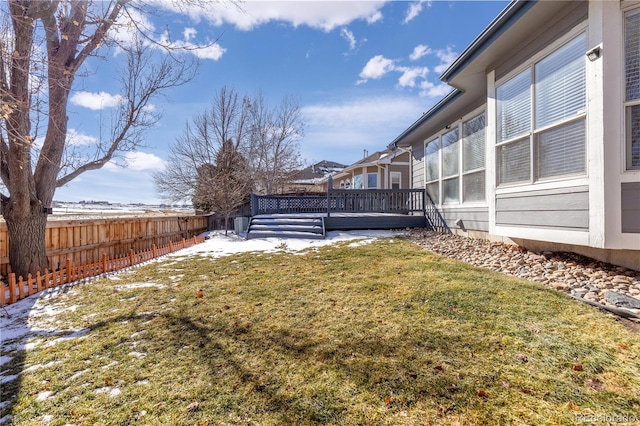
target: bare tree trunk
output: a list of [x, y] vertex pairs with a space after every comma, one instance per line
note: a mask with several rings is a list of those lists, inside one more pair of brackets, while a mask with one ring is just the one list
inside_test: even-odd
[[30, 215], [16, 214], [14, 210], [10, 208], [4, 212], [4, 216], [7, 226], [9, 242], [9, 258], [11, 262], [12, 271], [18, 276], [22, 276], [26, 279], [28, 273], [32, 273], [36, 271], [44, 272], [49, 267], [45, 244], [45, 233], [47, 221], [47, 216], [42, 210], [42, 205], [36, 202], [31, 208]]

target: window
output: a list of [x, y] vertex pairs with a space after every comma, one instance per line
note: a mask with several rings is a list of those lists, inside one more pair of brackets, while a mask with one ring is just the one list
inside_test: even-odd
[[438, 204], [478, 203], [486, 201], [485, 190], [485, 160], [486, 122], [484, 112], [449, 127], [446, 132], [426, 144], [425, 168], [426, 178], [426, 188], [433, 201]]
[[640, 169], [640, 8], [626, 13], [624, 25], [625, 47], [625, 75], [626, 79], [625, 94], [625, 124], [626, 146], [626, 156], [627, 170]]
[[368, 173], [367, 176], [367, 188], [370, 189], [376, 189], [378, 186], [377, 181], [378, 183], [378, 174], [376, 173]]
[[360, 190], [358, 189], [363, 189], [363, 184], [362, 175], [360, 174], [356, 175], [354, 175], [353, 180], [353, 189]]
[[586, 173], [585, 134], [586, 84], [585, 65], [586, 35], [583, 33], [531, 66], [497, 87], [497, 168], [499, 184], [530, 183], [539, 180]]
[[485, 115], [484, 113], [462, 123], [462, 139], [463, 177], [463, 202], [481, 202], [485, 200]]
[[443, 134], [441, 139], [442, 163], [442, 169], [443, 183], [442, 187], [443, 203], [459, 203], [459, 145], [458, 130], [456, 129]]
[[401, 189], [401, 186], [402, 172], [392, 171], [390, 173], [390, 179], [391, 189]]
[[440, 152], [440, 139], [437, 138], [427, 143], [425, 152], [426, 176], [426, 188], [429, 195], [434, 203], [439, 204], [440, 197], [439, 196], [440, 160], [439, 156]]

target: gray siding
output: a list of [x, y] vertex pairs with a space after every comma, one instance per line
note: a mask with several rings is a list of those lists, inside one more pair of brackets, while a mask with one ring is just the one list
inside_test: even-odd
[[412, 184], [411, 188], [416, 188], [416, 189], [425, 187], [424, 174], [424, 144], [422, 143], [418, 145], [413, 145], [412, 156], [411, 160], [412, 162]]
[[496, 196], [496, 225], [503, 226], [536, 227], [553, 229], [587, 231], [589, 227], [589, 200], [588, 185], [579, 187], [565, 188], [543, 191], [532, 191], [508, 194], [501, 194]]
[[489, 232], [489, 215], [487, 207], [465, 208], [452, 208], [442, 207], [440, 210], [443, 217], [450, 228], [458, 228], [455, 223], [458, 219], [462, 219], [465, 229], [470, 230], [484, 231]]
[[622, 233], [640, 233], [640, 182], [632, 182], [628, 183], [622, 183]]
[[541, 24], [537, 31], [531, 34], [523, 34], [524, 39], [517, 43], [518, 47], [514, 50], [512, 54], [504, 58], [504, 62], [496, 64], [496, 79], [500, 78], [518, 66], [549, 45], [588, 18], [588, 2], [584, 1], [576, 1], [574, 2], [567, 2], [567, 7], [553, 20]]

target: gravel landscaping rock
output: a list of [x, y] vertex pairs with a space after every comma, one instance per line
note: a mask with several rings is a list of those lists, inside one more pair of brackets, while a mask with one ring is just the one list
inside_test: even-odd
[[518, 246], [449, 234], [443, 234], [420, 229], [412, 229], [407, 234], [407, 238], [421, 247], [433, 252], [476, 266], [543, 284], [576, 297], [594, 301], [611, 307], [622, 307], [640, 316], [640, 272], [599, 261], [573, 253], [565, 252], [547, 252], [535, 253]]

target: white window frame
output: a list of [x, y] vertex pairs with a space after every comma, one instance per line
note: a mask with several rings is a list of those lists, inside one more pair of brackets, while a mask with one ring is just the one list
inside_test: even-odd
[[[366, 189], [378, 189], [379, 187], [379, 181], [380, 181], [378, 172], [367, 172], [366, 175], [367, 179], [366, 184]], [[376, 184], [374, 187], [370, 187], [369, 184], [369, 177], [373, 175], [374, 175], [376, 179]]]
[[[496, 137], [495, 154], [495, 182], [498, 189], [513, 187], [530, 186], [588, 177], [587, 157], [588, 149], [588, 136], [586, 132], [587, 108], [587, 102], [585, 98], [585, 108], [577, 114], [540, 128], [536, 128], [535, 115], [536, 104], [535, 91], [535, 66], [579, 36], [584, 34], [588, 42], [587, 24], [580, 24], [567, 34], [520, 66], [496, 81], [496, 101], [498, 88], [505, 83], [529, 69], [531, 81], [530, 88], [530, 128], [528, 133], [522, 134], [507, 140], [499, 141]], [[538, 139], [540, 134], [551, 129], [560, 128], [578, 120], [583, 120], [585, 124], [584, 168], [582, 172], [547, 177], [543, 178], [536, 176], [537, 165], [535, 161], [537, 155]], [[501, 183], [499, 154], [501, 147], [528, 139], [529, 147], [529, 179], [513, 182]], [[587, 60], [585, 54], [585, 70]], [[496, 118], [498, 112], [496, 108]]]
[[402, 172], [400, 171], [390, 171], [389, 173], [390, 177], [389, 178], [390, 180], [389, 185], [389, 189], [394, 189], [393, 187], [394, 181], [398, 180], [397, 181], [398, 187], [397, 189], [402, 189]]
[[[623, 65], [622, 64], [625, 75], [623, 86], [623, 110], [624, 124], [623, 128], [625, 151], [625, 170], [630, 171], [640, 171], [640, 163], [633, 165], [632, 162], [632, 141], [630, 133], [629, 112], [632, 107], [636, 107], [640, 106], [640, 95], [637, 99], [627, 100], [626, 97], [626, 92], [627, 88], [626, 83], [626, 51], [623, 46]], [[622, 16], [622, 29], [623, 45], [626, 43], [626, 16], [634, 14], [640, 14], [640, 7], [634, 7], [623, 11]]]
[[[461, 120], [460, 129], [461, 154], [460, 165], [461, 180], [460, 184], [461, 204], [465, 205], [474, 204], [485, 204], [487, 198], [486, 175], [487, 139], [487, 114], [484, 107], [483, 107]], [[478, 167], [474, 169], [465, 170], [464, 139], [464, 124], [481, 116], [484, 115], [484, 159], [482, 167]], [[464, 184], [464, 180], [471, 175], [481, 173], [479, 172], [484, 172], [483, 176], [485, 181], [484, 190], [484, 197], [480, 200], [475, 200], [465, 201], [466, 195]]]
[[[438, 200], [433, 200], [435, 204], [440, 206], [455, 207], [462, 207], [482, 205], [486, 205], [487, 194], [486, 177], [486, 152], [487, 136], [486, 132], [487, 126], [487, 112], [485, 106], [483, 106], [474, 110], [446, 128], [424, 141], [425, 160], [424, 167], [425, 190], [430, 185], [437, 184], [438, 190]], [[467, 171], [464, 171], [463, 135], [463, 124], [483, 114], [485, 115], [485, 155], [483, 167]], [[450, 176], [444, 176], [442, 144], [442, 137], [456, 129], [458, 133], [457, 151], [458, 159], [458, 173]], [[464, 201], [465, 195], [463, 181], [465, 175], [470, 175], [481, 171], [485, 171], [485, 193], [483, 201]], [[429, 180], [427, 170], [428, 165], [427, 158], [427, 146], [432, 143], [438, 143], [438, 178]], [[443, 191], [445, 181], [458, 179], [458, 199], [456, 202], [450, 201], [445, 203]]]

